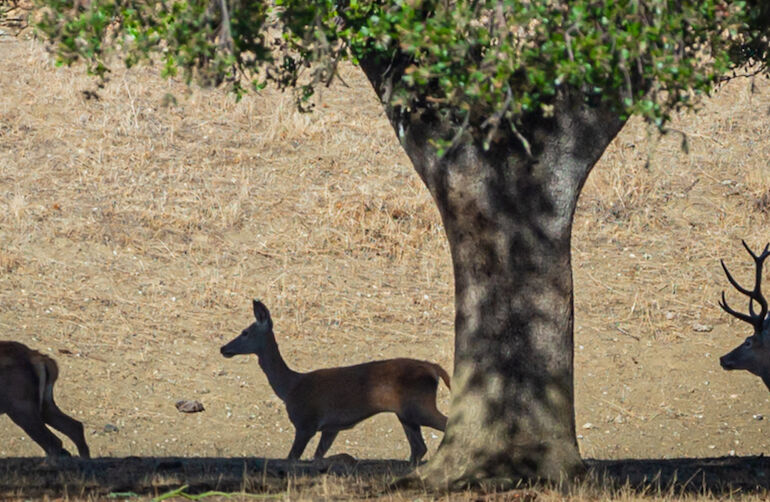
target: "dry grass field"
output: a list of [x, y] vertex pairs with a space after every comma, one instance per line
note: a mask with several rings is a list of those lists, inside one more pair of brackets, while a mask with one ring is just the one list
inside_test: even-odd
[[[372, 91], [355, 68], [342, 68], [348, 87], [336, 84], [324, 92], [315, 114], [296, 113], [291, 96], [268, 91], [239, 101], [217, 90], [189, 89], [179, 82], [161, 80], [152, 69], [118, 70], [96, 100], [84, 94], [95, 86], [80, 68], [56, 68], [39, 44], [3, 34], [0, 43], [0, 339], [20, 341], [54, 356], [62, 367], [56, 395], [61, 408], [84, 422], [93, 455], [100, 457], [286, 457], [294, 429], [253, 358], [222, 359], [218, 348], [252, 321], [250, 299], [261, 298], [271, 310], [280, 347], [291, 367], [301, 370], [401, 356], [431, 359], [451, 371], [453, 354], [453, 285], [447, 243], [433, 202], [402, 151]], [[575, 340], [577, 423], [581, 453], [591, 459], [662, 459], [760, 455], [770, 450], [770, 394], [756, 376], [721, 371], [717, 358], [749, 334], [748, 326], [726, 316], [716, 303], [723, 288], [737, 309], [746, 305], [729, 287], [718, 262], [723, 257], [739, 280], [750, 281], [753, 265], [740, 244], [742, 237], [755, 248], [770, 240], [770, 84], [759, 79], [733, 81], [707, 102], [701, 113], [676, 118], [672, 133], [660, 138], [635, 119], [623, 130], [591, 174], [580, 201], [573, 239], [576, 325]], [[340, 435], [331, 450], [364, 459], [407, 459], [408, 445], [396, 417], [382, 415]], [[43, 451], [5, 417], [0, 417], [0, 458], [40, 456]], [[173, 404], [180, 399], [198, 399], [206, 408], [201, 414], [180, 414]], [[425, 430], [431, 453], [438, 446], [440, 434]], [[448, 410], [448, 391], [441, 386], [439, 408]], [[646, 494], [618, 492], [618, 499], [633, 499]], [[682, 132], [688, 139], [689, 153], [682, 151]], [[318, 490], [307, 498], [329, 496]]]

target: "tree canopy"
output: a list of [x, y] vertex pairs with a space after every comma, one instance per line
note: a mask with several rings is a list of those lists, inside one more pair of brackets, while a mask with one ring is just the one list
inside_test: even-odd
[[764, 64], [767, 59], [766, 31], [770, 8], [760, 1], [696, 0], [585, 0], [577, 1], [535, 0], [127, 0], [37, 0], [40, 6], [36, 25], [53, 43], [60, 62], [67, 64], [85, 58], [91, 72], [105, 78], [117, 54], [129, 67], [143, 61], [161, 61], [164, 75], [182, 74], [186, 80], [229, 85], [237, 94], [273, 83], [283, 88], [298, 88], [299, 105], [307, 107], [316, 87], [333, 81], [339, 61], [369, 59], [398, 68], [385, 97], [389, 104], [408, 108], [417, 105], [432, 107], [462, 124], [475, 124], [477, 133], [488, 135], [502, 122], [515, 129], [529, 113], [547, 113], [559, 89], [576, 89], [588, 100], [608, 102], [622, 115], [640, 114], [660, 127], [669, 119], [671, 110], [695, 106], [698, 96], [711, 91], [721, 78], [743, 63]]

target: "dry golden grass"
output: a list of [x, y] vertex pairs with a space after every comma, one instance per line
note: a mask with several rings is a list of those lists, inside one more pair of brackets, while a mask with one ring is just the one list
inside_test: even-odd
[[[435, 360], [451, 371], [453, 348], [453, 288], [448, 249], [435, 205], [403, 153], [371, 90], [355, 68], [342, 68], [347, 87], [336, 85], [326, 91], [315, 114], [296, 113], [290, 97], [269, 91], [237, 102], [219, 91], [192, 89], [157, 78], [152, 70], [116, 71], [97, 101], [83, 95], [94, 86], [81, 69], [55, 68], [37, 43], [0, 36], [0, 334], [0, 338], [17, 340], [55, 355], [62, 368], [57, 394], [61, 407], [85, 423], [92, 451], [98, 456], [286, 456], [293, 434], [289, 420], [252, 358], [222, 359], [217, 349], [250, 322], [250, 298], [261, 298], [272, 311], [282, 351], [292, 367], [302, 370], [387, 357], [411, 356]], [[770, 396], [757, 377], [721, 371], [716, 359], [748, 334], [747, 327], [727, 317], [715, 304], [721, 289], [730, 289], [717, 262], [722, 256], [740, 280], [749, 280], [751, 267], [739, 239], [755, 247], [770, 241], [769, 86], [741, 81], [724, 86], [699, 115], [678, 117], [673, 127], [687, 134], [690, 153], [683, 153], [677, 132], [659, 139], [634, 119], [614, 141], [590, 177], [580, 200], [573, 239], [576, 319], [575, 339], [577, 422], [581, 452], [592, 459], [752, 456], [768, 451], [770, 429], [757, 416], [770, 416]], [[407, 458], [408, 447], [396, 418], [382, 415], [340, 436], [330, 453], [346, 452], [361, 458]], [[41, 455], [40, 449], [4, 417], [0, 421], [0, 457]], [[180, 397], [202, 400], [206, 412], [181, 416], [173, 406]], [[646, 494], [619, 491], [612, 498], [635, 501]], [[562, 493], [537, 492], [540, 500], [562, 499]], [[574, 500], [605, 498], [600, 494], [575, 493]], [[426, 431], [431, 452], [441, 436]], [[447, 410], [448, 394], [442, 387], [439, 407]], [[736, 307], [745, 308], [743, 300], [727, 291]]]
[[[190, 91], [178, 84], [154, 79], [148, 71], [116, 75], [97, 101], [85, 99], [81, 92], [92, 85], [78, 70], [54, 70], [42, 49], [33, 43], [10, 42], [3, 45], [4, 85], [0, 167], [0, 253], [4, 270], [0, 320], [4, 335], [53, 352], [63, 365], [59, 396], [89, 424], [98, 455], [147, 454], [254, 454], [257, 449], [270, 457], [281, 457], [291, 437], [287, 419], [252, 359], [225, 361], [217, 348], [250, 322], [250, 298], [261, 297], [274, 313], [277, 334], [289, 362], [300, 369], [399, 355], [422, 355], [451, 368], [451, 276], [441, 227], [431, 201], [392, 138], [371, 95], [363, 112], [354, 109], [362, 93], [327, 95], [320, 113], [306, 115], [295, 112], [290, 97], [272, 93], [237, 104], [218, 91]], [[364, 442], [365, 433], [349, 441], [361, 456], [383, 456], [383, 445], [399, 458], [408, 452], [397, 420], [384, 420], [367, 432], [390, 440]], [[202, 398], [208, 411], [202, 416], [179, 416], [172, 403], [184, 396]], [[13, 438], [0, 455], [36, 452], [9, 424], [6, 432]], [[226, 429], [237, 420], [240, 432], [229, 439], [205, 431]], [[171, 92], [178, 96], [178, 106], [164, 109], [162, 97]], [[101, 430], [107, 422], [119, 426], [121, 441]], [[280, 431], [264, 443], [255, 430]], [[395, 190], [386, 192], [372, 178]], [[397, 286], [410, 276], [408, 288]], [[57, 355], [66, 348], [73, 356]]]

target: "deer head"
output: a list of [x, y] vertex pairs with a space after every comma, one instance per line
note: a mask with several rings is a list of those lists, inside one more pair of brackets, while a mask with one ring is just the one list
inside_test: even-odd
[[[730, 283], [741, 293], [749, 297], [749, 314], [737, 312], [728, 305], [723, 290], [721, 300], [718, 305], [729, 314], [752, 325], [753, 333], [740, 345], [727, 354], [720, 358], [720, 364], [726, 370], [746, 370], [753, 374], [761, 377], [770, 389], [770, 317], [768, 317], [768, 304], [761, 291], [762, 269], [764, 261], [770, 254], [770, 244], [766, 245], [762, 253], [758, 255], [753, 252], [743, 240], [743, 245], [755, 262], [755, 284], [752, 290], [742, 287], [732, 276], [722, 260], [720, 261]], [[760, 307], [759, 313], [755, 311], [755, 303]]]
[[266, 306], [261, 302], [257, 300], [253, 300], [253, 310], [255, 317], [255, 322], [242, 331], [240, 335], [224, 346], [220, 350], [222, 355], [227, 358], [242, 354], [254, 354], [261, 355], [270, 339], [272, 339], [272, 320], [269, 312]]

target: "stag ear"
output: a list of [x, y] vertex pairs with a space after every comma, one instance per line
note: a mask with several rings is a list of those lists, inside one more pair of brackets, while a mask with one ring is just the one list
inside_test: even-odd
[[271, 320], [269, 311], [265, 305], [261, 302], [257, 300], [253, 300], [253, 310], [255, 317], [256, 321], [261, 324], [268, 322]]

